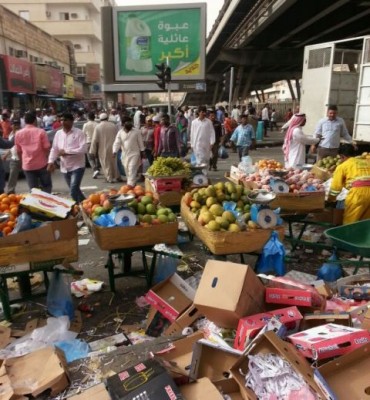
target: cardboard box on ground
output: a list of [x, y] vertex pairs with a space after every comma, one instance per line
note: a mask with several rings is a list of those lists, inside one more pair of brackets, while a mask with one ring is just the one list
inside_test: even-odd
[[[51, 347], [46, 347], [23, 356], [3, 360], [0, 370], [0, 381], [1, 393], [5, 397], [0, 397], [4, 400], [11, 400], [13, 395], [32, 395], [34, 398], [49, 388], [51, 396], [55, 396], [67, 387], [69, 383], [66, 363], [63, 352]], [[5, 393], [10, 396], [6, 397], [3, 391], [6, 387]]]

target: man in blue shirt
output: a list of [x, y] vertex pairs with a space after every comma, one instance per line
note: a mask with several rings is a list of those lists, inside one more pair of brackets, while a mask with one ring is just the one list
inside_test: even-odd
[[327, 112], [327, 117], [323, 118], [319, 121], [317, 126], [315, 132], [314, 136], [320, 138], [317, 151], [317, 161], [328, 156], [335, 157], [338, 153], [339, 146], [341, 141], [341, 139], [347, 142], [352, 143], [352, 137], [350, 136], [345, 123], [343, 119], [337, 116], [338, 110], [336, 105], [329, 105]]
[[248, 115], [241, 115], [241, 123], [234, 131], [232, 135], [230, 140], [236, 145], [238, 152], [240, 161], [243, 156], [248, 156], [249, 150], [255, 148], [256, 143], [255, 138], [255, 133], [253, 128], [251, 124], [248, 124]]

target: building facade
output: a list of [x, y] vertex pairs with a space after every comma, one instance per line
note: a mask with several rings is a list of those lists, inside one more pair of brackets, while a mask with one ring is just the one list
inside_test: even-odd
[[25, 109], [39, 107], [48, 103], [50, 99], [64, 99], [65, 83], [65, 77], [71, 73], [71, 49], [65, 44], [2, 6], [0, 7], [0, 108], [8, 108]]
[[48, 33], [61, 41], [69, 43], [74, 50], [75, 58], [71, 73], [76, 75], [80, 81], [92, 84], [99, 83], [102, 75], [102, 45], [101, 22], [101, 7], [107, 5], [115, 5], [113, 0], [53, 0], [37, 1], [1, 0], [0, 3], [24, 19], [30, 21], [44, 31]]

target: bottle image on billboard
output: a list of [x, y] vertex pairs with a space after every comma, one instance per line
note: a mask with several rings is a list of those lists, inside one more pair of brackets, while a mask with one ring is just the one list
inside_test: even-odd
[[151, 31], [148, 25], [134, 15], [130, 15], [128, 19], [125, 31], [126, 49], [126, 69], [131, 71], [140, 72], [149, 72], [153, 69], [153, 65], [151, 57]]

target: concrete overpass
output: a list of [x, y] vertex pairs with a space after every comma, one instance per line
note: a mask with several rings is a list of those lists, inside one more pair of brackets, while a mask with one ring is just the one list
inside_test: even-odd
[[219, 101], [228, 99], [228, 94], [222, 89], [223, 73], [234, 66], [236, 82], [233, 94], [233, 102], [247, 98], [250, 91], [267, 89], [274, 82], [280, 80], [300, 79], [302, 74], [303, 49], [306, 45], [370, 34], [370, 1], [366, 0], [226, 0], [207, 39], [206, 50], [206, 73], [207, 91], [203, 93], [189, 93], [186, 97], [185, 104], [214, 104]]

